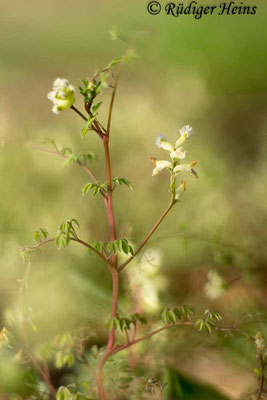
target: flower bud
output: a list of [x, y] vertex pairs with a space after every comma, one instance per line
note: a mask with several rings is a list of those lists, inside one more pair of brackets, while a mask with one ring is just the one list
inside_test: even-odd
[[55, 114], [59, 114], [59, 112], [68, 108], [71, 108], [75, 101], [74, 93], [75, 89], [73, 85], [69, 84], [68, 80], [59, 78], [57, 78], [54, 82], [53, 87], [53, 91], [49, 92], [47, 96], [49, 100], [53, 102], [54, 106], [53, 106], [52, 110]]
[[182, 180], [180, 186], [176, 189], [175, 194], [175, 200], [178, 201], [180, 200], [182, 196], [186, 189], [186, 181], [184, 180]]

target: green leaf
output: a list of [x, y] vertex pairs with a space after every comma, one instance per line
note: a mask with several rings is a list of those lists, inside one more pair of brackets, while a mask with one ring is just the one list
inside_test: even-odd
[[82, 191], [83, 195], [87, 194], [90, 190], [90, 189], [94, 188], [95, 184], [93, 183], [88, 183], [83, 187]]
[[176, 316], [173, 310], [171, 309], [169, 309], [168, 312], [168, 319], [169, 319], [171, 323], [176, 323]]
[[108, 330], [110, 331], [114, 328], [116, 330], [118, 326], [118, 322], [116, 317], [111, 318], [108, 322], [107, 325]]
[[80, 226], [77, 220], [77, 219], [72, 218], [71, 220], [72, 224], [74, 222], [80, 229]]
[[78, 157], [78, 159], [82, 164], [86, 164], [88, 160], [89, 161], [94, 161], [96, 158], [95, 154], [92, 152], [90, 151], [84, 154], [80, 154]]
[[23, 264], [28, 264], [30, 261], [30, 252], [28, 248], [20, 248], [19, 251], [19, 255], [22, 260]]
[[122, 61], [122, 57], [117, 57], [113, 59], [109, 62], [108, 67], [108, 68], [112, 69], [114, 66], [118, 64]]
[[100, 185], [99, 185], [96, 183], [88, 183], [83, 187], [82, 191], [83, 195], [87, 194], [91, 189], [93, 190], [92, 195], [93, 197], [97, 195], [100, 191], [101, 189], [106, 192], [106, 187], [105, 183]]
[[198, 319], [200, 320], [196, 321], [195, 325], [198, 330], [201, 331], [202, 331], [204, 324], [204, 320], [202, 319]]
[[76, 163], [77, 161], [77, 156], [76, 156], [72, 154], [65, 160], [64, 165], [64, 167], [66, 167], [72, 164], [72, 163]]
[[38, 243], [40, 243], [42, 241], [42, 237], [39, 231], [36, 231], [34, 234], [34, 240]]
[[92, 111], [93, 115], [97, 115], [97, 112], [102, 103], [103, 102], [100, 102], [98, 103], [92, 107]]
[[181, 320], [182, 318], [182, 313], [179, 309], [175, 307], [174, 309], [173, 307], [173, 311], [177, 319]]
[[67, 154], [72, 154], [72, 150], [69, 148], [67, 147], [63, 148], [65, 147], [61, 147], [59, 150], [59, 154], [63, 156], [65, 156]]
[[114, 26], [110, 29], [109, 33], [110, 35], [110, 39], [113, 40], [117, 40], [119, 37], [119, 33], [118, 26], [116, 25], [112, 25]]
[[119, 177], [113, 179], [113, 183], [116, 185], [125, 185], [131, 189], [133, 192], [133, 187], [131, 183], [131, 182], [124, 178], [117, 178]]
[[[102, 253], [105, 246], [105, 243], [101, 241], [92, 241], [88, 243], [90, 244], [89, 245], [94, 248], [99, 252]], [[91, 250], [90, 249], [88, 250], [89, 254], [91, 254]]]
[[121, 241], [122, 251], [126, 254], [130, 253], [132, 254], [134, 253], [132, 248], [128, 242], [127, 239], [121, 239]]
[[161, 318], [164, 323], [167, 323], [168, 321], [168, 308], [164, 308], [161, 314]]
[[205, 321], [205, 327], [209, 334], [210, 333], [211, 335], [211, 326], [209, 322], [210, 321]]
[[50, 144], [54, 147], [57, 152], [58, 152], [58, 149], [56, 144], [54, 140], [50, 138], [46, 138], [43, 142], [43, 144]]
[[42, 233], [45, 238], [47, 238], [49, 235], [48, 231], [46, 229], [42, 228], [39, 229], [41, 233]]
[[91, 117], [89, 116], [87, 121], [82, 128], [81, 135], [82, 138], [84, 138], [88, 131], [91, 127], [96, 117], [95, 116]]

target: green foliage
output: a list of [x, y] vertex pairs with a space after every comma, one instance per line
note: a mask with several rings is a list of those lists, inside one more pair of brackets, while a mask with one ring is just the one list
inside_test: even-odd
[[36, 356], [40, 359], [47, 362], [53, 362], [56, 368], [60, 369], [66, 366], [70, 368], [74, 363], [75, 360], [73, 351], [74, 343], [71, 335], [67, 332], [59, 334], [55, 337], [51, 343], [45, 343], [41, 345], [35, 349]]
[[201, 331], [205, 328], [207, 332], [211, 334], [212, 330], [212, 328], [216, 327], [216, 322], [222, 320], [222, 316], [217, 312], [206, 310], [204, 313], [205, 318], [197, 320], [195, 323], [196, 328], [200, 331]]
[[92, 196], [95, 197], [101, 190], [105, 192], [106, 194], [107, 190], [107, 186], [106, 183], [101, 184], [95, 183], [88, 183], [83, 187], [82, 191], [83, 195], [86, 195], [91, 189], [92, 191]]
[[117, 40], [120, 36], [119, 30], [117, 25], [113, 25], [109, 32], [110, 38], [112, 40]]
[[116, 65], [120, 63], [122, 61], [122, 57], [117, 57], [115, 58], [109, 62], [108, 67], [109, 68], [111, 69], [112, 68]]
[[194, 313], [193, 309], [189, 306], [183, 305], [184, 306], [180, 306], [171, 308], [164, 308], [161, 314], [161, 318], [163, 322], [167, 324], [171, 323], [175, 323], [183, 319], [189, 320], [190, 318]]
[[56, 245], [59, 249], [64, 248], [68, 246], [71, 240], [71, 239], [76, 237], [76, 232], [75, 232], [73, 224], [76, 224], [79, 228], [79, 222], [75, 219], [70, 219], [70, 220], [62, 222], [59, 227], [59, 229], [56, 235]]
[[127, 239], [123, 238], [124, 239], [120, 239], [107, 243], [107, 249], [110, 253], [117, 254], [120, 252], [122, 252], [127, 255], [128, 254], [130, 253], [132, 256], [134, 253], [134, 251], [132, 247], [129, 243]]
[[95, 400], [97, 399], [89, 397], [83, 393], [79, 391], [77, 391], [75, 384], [71, 384], [67, 386], [62, 386], [58, 388], [56, 395], [56, 400]]
[[74, 154], [70, 154], [67, 159], [66, 159], [64, 163], [64, 167], [66, 167], [72, 164], [72, 163], [76, 163], [78, 158]]
[[49, 235], [48, 231], [46, 229], [42, 228], [41, 228], [35, 232], [34, 235], [34, 239], [36, 243], [40, 243], [43, 239], [48, 237]]
[[[105, 248], [105, 243], [101, 241], [91, 241], [90, 240], [89, 245], [94, 248], [99, 252], [102, 253]], [[88, 249], [89, 254], [91, 254], [91, 249]]]
[[93, 161], [97, 158], [96, 157], [94, 153], [89, 151], [89, 152], [82, 154], [81, 153], [78, 157], [78, 161], [79, 161], [84, 165], [88, 164], [87, 163], [87, 161]]
[[91, 130], [93, 124], [96, 118], [96, 116], [88, 116], [88, 120], [83, 126], [81, 132], [81, 137], [84, 138], [89, 130]]
[[27, 248], [19, 248], [19, 255], [22, 260], [23, 264], [28, 264], [30, 261], [30, 250]]
[[131, 189], [133, 192], [133, 187], [130, 181], [124, 178], [119, 178], [117, 177], [112, 180], [112, 182], [116, 185], [125, 185]]
[[110, 318], [107, 324], [107, 327], [110, 332], [114, 327], [115, 330], [120, 327], [121, 332], [128, 331], [131, 329], [131, 325], [136, 326], [138, 321], [142, 324], [146, 324], [148, 322], [147, 321], [146, 317], [142, 314], [138, 313], [133, 313], [135, 314], [132, 314], [128, 317], [124, 317], [118, 314], [117, 313], [116, 317]]

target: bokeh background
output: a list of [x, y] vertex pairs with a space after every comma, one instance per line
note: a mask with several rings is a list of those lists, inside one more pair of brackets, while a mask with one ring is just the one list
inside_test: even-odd
[[[123, 272], [120, 299], [120, 312], [143, 311], [156, 320], [163, 306], [182, 304], [193, 305], [200, 314], [208, 307], [221, 312], [227, 327], [237, 322], [252, 334], [265, 330], [267, 273], [266, 268], [267, 211], [266, 162], [267, 51], [266, 4], [257, 0], [258, 10], [256, 16], [205, 16], [199, 21], [190, 16], [182, 16], [177, 19], [161, 14], [155, 17], [148, 14], [145, 1], [50, 1], [42, 2], [30, 0], [26, 2], [2, 0], [0, 5], [1, 153], [0, 160], [1, 190], [0, 205], [1, 233], [0, 325], [4, 327], [6, 310], [17, 306], [19, 302], [18, 292], [25, 269], [18, 256], [18, 247], [33, 244], [33, 231], [44, 226], [53, 237], [63, 219], [76, 218], [81, 222], [80, 236], [87, 240], [108, 240], [105, 210], [101, 198], [81, 195], [81, 189], [89, 180], [83, 170], [74, 165], [64, 169], [62, 160], [45, 153], [39, 152], [27, 145], [28, 139], [41, 146], [46, 137], [77, 152], [91, 150], [98, 155], [91, 167], [102, 182], [105, 178], [102, 148], [97, 136], [89, 133], [82, 142], [80, 136], [82, 121], [70, 109], [55, 117], [46, 96], [55, 77], [64, 77], [77, 87], [80, 78], [92, 76], [95, 70], [123, 53], [125, 45], [119, 41], [110, 41], [108, 31], [115, 23], [127, 36], [139, 30], [144, 32], [134, 46], [139, 57], [123, 69], [113, 116], [111, 150], [113, 175], [128, 178], [134, 186], [134, 193], [121, 186], [114, 194], [115, 210], [119, 236], [129, 238], [135, 246], [140, 242], [168, 203], [168, 173], [152, 178], [150, 156], [161, 158], [166, 155], [153, 144], [159, 131], [175, 142], [179, 130], [185, 123], [193, 126], [196, 136], [187, 144], [188, 160], [200, 160], [197, 168], [199, 179], [188, 178], [188, 187], [182, 201], [172, 210], [140, 257]], [[32, 345], [47, 341], [57, 333], [85, 327], [89, 338], [87, 346], [106, 344], [105, 323], [109, 315], [111, 284], [109, 274], [97, 259], [75, 244], [59, 252], [52, 243], [33, 255], [28, 287], [23, 293], [23, 307], [31, 310], [38, 332], [28, 332]], [[257, 363], [254, 348], [241, 338], [210, 338], [208, 334], [197, 335], [187, 332], [162, 336], [135, 350], [150, 368], [142, 368], [140, 374], [147, 378], [171, 366], [181, 376], [170, 379], [167, 398], [200, 398], [199, 384], [211, 384], [228, 398], [236, 399], [254, 387], [253, 369]], [[227, 290], [213, 299], [205, 291], [210, 270], [216, 271], [228, 285]], [[107, 90], [102, 97], [100, 119], [104, 124], [110, 94]], [[67, 373], [54, 371], [55, 384], [63, 384]], [[82, 110], [82, 100], [77, 93], [77, 104]], [[194, 395], [197, 386], [198, 397]]]

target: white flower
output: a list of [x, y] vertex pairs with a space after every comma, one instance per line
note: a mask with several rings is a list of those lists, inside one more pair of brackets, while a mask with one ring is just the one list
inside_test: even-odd
[[158, 147], [168, 151], [171, 152], [175, 151], [174, 150], [174, 146], [167, 142], [167, 138], [163, 135], [162, 134], [158, 134], [157, 139], [156, 137], [155, 143]]
[[226, 292], [227, 285], [224, 279], [221, 275], [219, 275], [217, 271], [213, 270], [210, 270], [207, 275], [208, 279], [208, 281], [204, 288], [204, 291], [206, 295], [209, 299], [214, 300], [219, 298], [223, 296]]
[[179, 187], [176, 189], [175, 194], [175, 200], [179, 201], [181, 198], [186, 189], [186, 181], [184, 180], [183, 179]]
[[151, 161], [157, 166], [153, 169], [152, 176], [158, 175], [162, 170], [167, 168], [172, 169], [173, 167], [173, 166], [172, 162], [165, 160], [156, 160], [155, 158], [151, 158]]
[[188, 139], [194, 135], [194, 133], [193, 128], [188, 125], [185, 126], [181, 129], [180, 129], [179, 133], [180, 131], [181, 136], [184, 136], [185, 134], [186, 138], [187, 139]]
[[175, 149], [176, 149], [184, 144], [186, 140], [187, 140], [191, 137], [192, 137], [194, 133], [193, 128], [188, 125], [186, 125], [179, 131], [181, 136], [176, 142], [175, 145]]
[[183, 159], [185, 159], [186, 153], [186, 151], [181, 147], [178, 148], [178, 149], [170, 153], [170, 157], [174, 160]]
[[198, 177], [196, 173], [192, 167], [197, 164], [197, 162], [196, 160], [189, 164], [181, 164], [174, 167], [173, 171], [175, 175], [176, 175], [181, 172], [188, 172], [197, 178]]
[[72, 106], [75, 100], [74, 93], [75, 89], [73, 85], [69, 84], [68, 80], [59, 78], [57, 78], [54, 82], [53, 87], [53, 91], [49, 92], [47, 96], [49, 100], [53, 102], [53, 106], [52, 110], [55, 114], [59, 114], [59, 112]]

